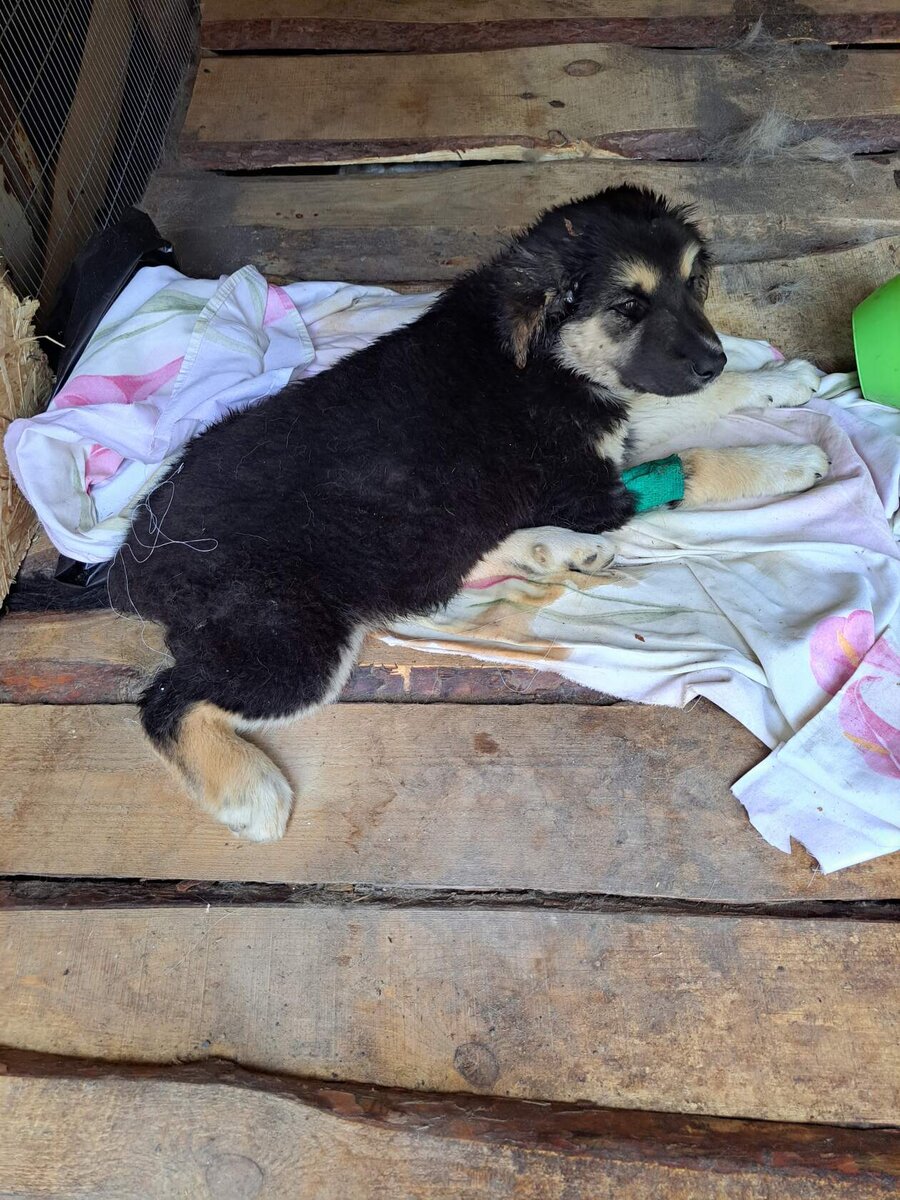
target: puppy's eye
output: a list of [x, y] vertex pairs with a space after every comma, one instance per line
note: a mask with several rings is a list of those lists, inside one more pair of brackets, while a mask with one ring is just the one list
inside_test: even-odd
[[613, 311], [626, 318], [632, 321], [638, 321], [646, 314], [646, 302], [636, 297], [630, 297], [613, 306]]
[[566, 291], [563, 297], [563, 303], [566, 308], [569, 309], [573, 308], [576, 302], [578, 291], [578, 283], [573, 283], [571, 287]]

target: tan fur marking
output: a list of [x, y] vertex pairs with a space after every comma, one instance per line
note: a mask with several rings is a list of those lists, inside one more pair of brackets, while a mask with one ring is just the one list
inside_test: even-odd
[[533, 335], [539, 320], [539, 315], [529, 320], [521, 320], [515, 324], [511, 340], [511, 347], [516, 366], [520, 369], [524, 368], [527, 363], [529, 349]]
[[685, 280], [689, 279], [692, 273], [695, 262], [701, 248], [699, 244], [693, 243], [685, 248], [682, 254], [679, 266], [679, 272], [682, 279]]
[[650, 295], [659, 287], [661, 280], [660, 272], [652, 264], [640, 259], [631, 259], [622, 263], [616, 271], [616, 279], [626, 287], [637, 288], [641, 289], [645, 294]]
[[537, 310], [522, 316], [515, 324], [511, 340], [511, 347], [516, 365], [520, 369], [524, 368], [527, 362], [529, 351], [534, 338], [544, 321], [547, 308], [554, 298], [555, 293], [551, 290], [546, 290], [543, 305]]
[[620, 355], [627, 350], [628, 340], [611, 336], [599, 316], [595, 315], [581, 321], [569, 321], [561, 329], [558, 359], [564, 366], [596, 383], [618, 390], [621, 384], [616, 364]]
[[201, 806], [218, 819], [252, 840], [269, 840], [282, 836], [290, 810], [292, 796], [289, 784], [264, 752], [234, 731], [237, 717], [208, 702], [199, 702], [191, 707], [182, 719], [177, 738], [169, 759]]
[[198, 798], [215, 807], [214, 799], [224, 791], [235, 768], [240, 766], [241, 747], [235, 746], [233, 719], [227, 712], [208, 702], [200, 702], [191, 707], [182, 720], [172, 759], [185, 776]]
[[828, 462], [826, 455], [819, 447], [810, 445], [765, 445], [725, 449], [691, 449], [681, 454], [685, 477], [684, 505], [690, 507], [711, 503], [724, 503], [746, 498], [784, 495], [806, 490], [827, 472]]
[[625, 459], [625, 448], [629, 433], [629, 426], [627, 421], [622, 421], [615, 429], [596, 440], [594, 444], [595, 451], [599, 457], [609, 458], [620, 467]]

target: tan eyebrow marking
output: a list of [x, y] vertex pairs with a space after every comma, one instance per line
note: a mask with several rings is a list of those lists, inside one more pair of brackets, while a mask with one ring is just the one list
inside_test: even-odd
[[646, 261], [639, 259], [631, 259], [622, 263], [616, 272], [616, 277], [619, 282], [627, 287], [639, 288], [647, 294], [651, 294], [659, 287], [661, 279], [659, 271]]
[[696, 243], [692, 243], [685, 248], [682, 254], [679, 266], [680, 276], [685, 280], [689, 279], [691, 275], [695, 261], [701, 249], [700, 245]]

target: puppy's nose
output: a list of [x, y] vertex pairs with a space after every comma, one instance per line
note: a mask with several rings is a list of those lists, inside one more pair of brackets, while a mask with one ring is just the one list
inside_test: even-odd
[[720, 347], [709, 346], [704, 348], [693, 356], [692, 365], [693, 372], [699, 380], [706, 384], [711, 382], [721, 374], [726, 362], [726, 356]]

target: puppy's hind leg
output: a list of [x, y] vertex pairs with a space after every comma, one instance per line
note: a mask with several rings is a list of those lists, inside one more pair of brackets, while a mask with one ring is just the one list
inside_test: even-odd
[[[291, 653], [292, 646], [284, 646], [277, 666], [270, 655], [252, 654], [252, 665], [233, 663], [225, 671], [207, 659], [202, 665], [180, 663], [156, 676], [145, 692], [140, 703], [142, 724], [153, 746], [175, 771], [185, 787], [203, 809], [234, 832], [251, 841], [273, 841], [283, 837], [294, 799], [290, 784], [268, 755], [240, 733], [306, 716], [337, 697], [354, 663], [362, 638], [361, 631], [333, 646], [327, 657], [312, 661], [310, 654]], [[247, 651], [258, 649], [251, 632], [245, 631]]]
[[198, 804], [218, 820], [251, 841], [278, 840], [284, 833], [294, 797], [287, 780], [265, 753], [237, 733], [240, 716], [207, 699], [193, 699], [194, 689], [181, 687], [177, 668], [164, 671], [151, 682], [141, 700], [141, 722], [156, 751], [169, 763]]

